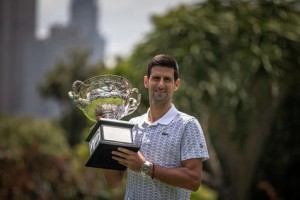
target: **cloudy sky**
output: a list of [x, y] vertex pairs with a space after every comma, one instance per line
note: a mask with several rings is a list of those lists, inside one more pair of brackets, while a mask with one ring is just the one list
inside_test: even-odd
[[[143, 39], [146, 33], [151, 30], [150, 16], [154, 14], [161, 14], [165, 12], [169, 9], [180, 4], [190, 4], [196, 2], [200, 0], [123, 0], [97, 0], [98, 2], [99, 18], [100, 16], [98, 27], [99, 31], [105, 38], [107, 43], [106, 46], [106, 59], [110, 59], [117, 55], [126, 55], [130, 53], [135, 44]], [[38, 7], [37, 34], [40, 37], [46, 37], [50, 26], [54, 24], [66, 24], [69, 20], [69, 8], [71, 0], [39, 0]]]

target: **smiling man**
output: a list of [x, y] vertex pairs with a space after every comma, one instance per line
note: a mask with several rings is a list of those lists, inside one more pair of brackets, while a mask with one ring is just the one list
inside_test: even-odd
[[148, 110], [145, 114], [129, 120], [136, 125], [133, 130], [134, 139], [134, 143], [142, 145], [138, 153], [122, 148], [112, 152], [112, 157], [120, 163], [127, 167], [127, 171], [103, 170], [108, 185], [112, 188], [121, 185], [123, 177], [127, 174], [127, 178], [125, 200], [143, 200], [147, 199], [151, 200], [168, 199], [190, 199], [191, 191], [197, 191], [201, 184], [202, 166], [202, 162], [209, 158], [205, 139], [200, 124], [196, 118], [182, 112], [178, 111], [172, 101], [173, 94], [178, 90], [180, 86], [179, 69], [176, 61], [170, 55], [161, 54], [152, 58], [147, 67], [147, 76], [144, 77], [144, 86], [148, 89], [150, 106]]

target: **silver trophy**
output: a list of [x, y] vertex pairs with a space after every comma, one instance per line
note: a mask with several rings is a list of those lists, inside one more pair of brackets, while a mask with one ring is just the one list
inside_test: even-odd
[[[84, 82], [76, 80], [72, 85], [73, 90], [68, 93], [69, 97], [74, 101], [76, 105], [88, 118], [96, 123], [93, 127], [86, 140], [89, 143], [90, 157], [85, 166], [119, 170], [126, 170], [125, 166], [121, 165], [110, 157], [112, 157], [111, 151], [115, 150], [119, 147], [123, 147], [134, 151], [138, 151], [140, 147], [133, 143], [132, 129], [134, 124], [119, 119], [134, 112], [140, 104], [141, 95], [137, 88], [133, 88], [129, 81], [123, 77], [115, 75], [99, 75], [86, 80]], [[102, 117], [97, 121], [97, 116]]]

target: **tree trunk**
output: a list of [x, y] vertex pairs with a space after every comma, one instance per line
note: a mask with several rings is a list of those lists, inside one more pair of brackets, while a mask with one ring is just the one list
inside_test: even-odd
[[[263, 151], [264, 146], [268, 137], [270, 136], [272, 124], [274, 119], [274, 115], [277, 111], [286, 93], [286, 89], [281, 88], [280, 93], [271, 93], [270, 90], [271, 84], [266, 85], [263, 80], [257, 82], [255, 86], [255, 100], [250, 113], [245, 113], [248, 115], [247, 120], [247, 128], [243, 130], [247, 131], [247, 138], [242, 146], [232, 140], [232, 133], [235, 128], [239, 126], [238, 118], [234, 127], [231, 122], [233, 115], [228, 115], [228, 118], [223, 118], [216, 111], [214, 116], [211, 116], [209, 123], [211, 130], [219, 130], [220, 132], [213, 136], [214, 138], [214, 144], [219, 151], [219, 157], [225, 159], [222, 161], [218, 161], [217, 163], [223, 163], [222, 168], [223, 172], [219, 172], [216, 174], [219, 178], [215, 179], [219, 181], [214, 185], [219, 193], [219, 199], [226, 200], [246, 200], [250, 198], [250, 190], [257, 164]], [[212, 158], [210, 162], [214, 162], [217, 157], [211, 147], [209, 148]], [[210, 164], [212, 169], [218, 169], [217, 164]], [[209, 137], [208, 140], [209, 146], [211, 146]]]

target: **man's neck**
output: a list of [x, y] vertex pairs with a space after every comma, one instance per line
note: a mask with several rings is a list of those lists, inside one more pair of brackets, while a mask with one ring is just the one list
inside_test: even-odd
[[152, 123], [156, 121], [161, 118], [161, 117], [167, 113], [172, 106], [172, 104], [167, 104], [169, 105], [159, 106], [150, 106], [149, 114], [148, 118], [150, 123], [151, 122]]

